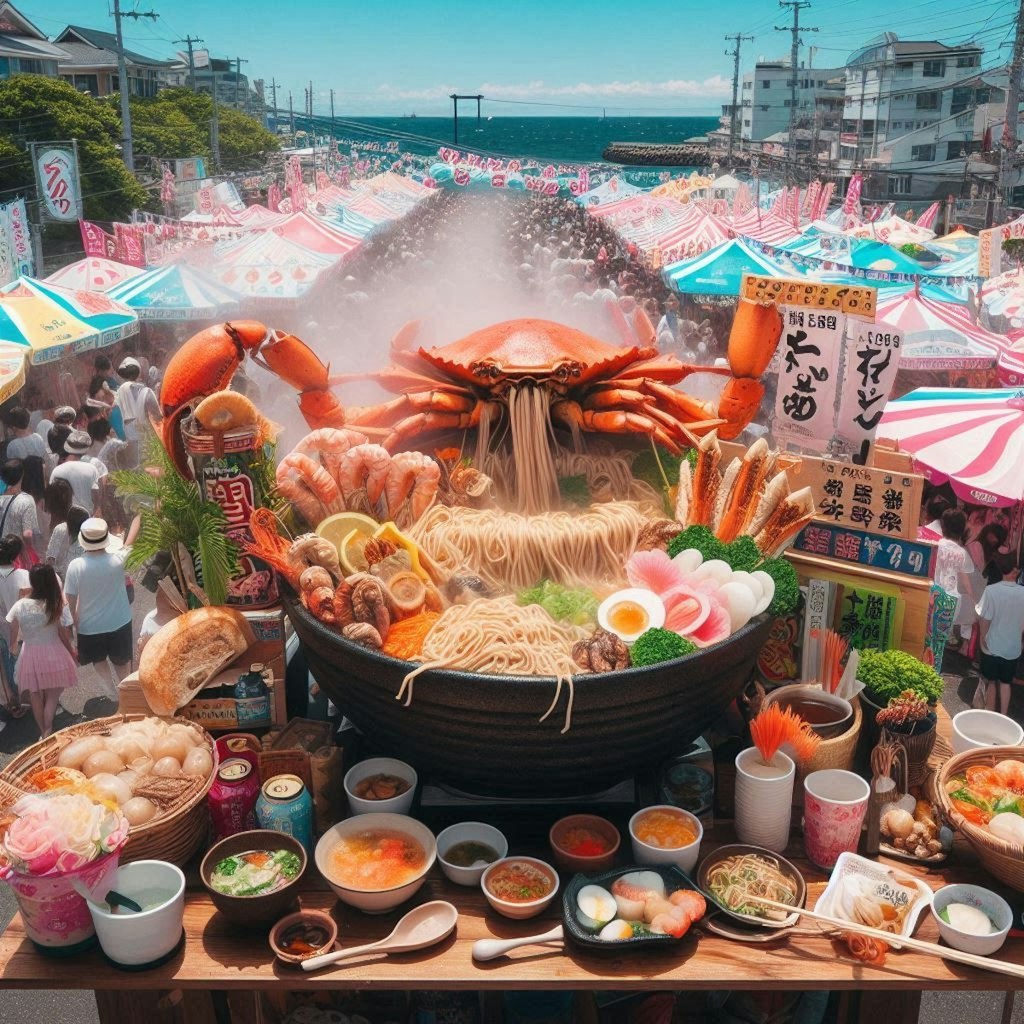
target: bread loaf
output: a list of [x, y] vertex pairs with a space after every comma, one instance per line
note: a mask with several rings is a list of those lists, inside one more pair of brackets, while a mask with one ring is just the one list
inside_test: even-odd
[[138, 674], [142, 690], [153, 713], [159, 716], [169, 716], [189, 702], [203, 686], [244, 653], [256, 639], [242, 613], [223, 607], [209, 607], [186, 612], [161, 628], [148, 642], [141, 655]]

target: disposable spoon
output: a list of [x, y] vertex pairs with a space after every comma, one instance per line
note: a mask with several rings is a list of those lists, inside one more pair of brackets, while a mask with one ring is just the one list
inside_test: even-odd
[[444, 901], [433, 901], [415, 908], [402, 917], [393, 930], [386, 938], [369, 944], [319, 955], [303, 960], [302, 967], [304, 971], [313, 971], [341, 960], [372, 952], [398, 953], [422, 949], [443, 941], [456, 927], [458, 912], [452, 904]]
[[548, 932], [540, 934], [508, 940], [486, 939], [477, 940], [472, 946], [472, 959], [479, 961], [484, 961], [494, 959], [504, 955], [511, 950], [524, 946], [545, 944], [559, 942], [564, 939], [563, 925], [558, 925]]

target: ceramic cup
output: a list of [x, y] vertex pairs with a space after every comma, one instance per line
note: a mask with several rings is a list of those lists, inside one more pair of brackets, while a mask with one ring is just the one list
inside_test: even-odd
[[952, 745], [954, 753], [991, 746], [1020, 746], [1024, 741], [1024, 729], [1011, 718], [993, 711], [984, 709], [969, 709], [956, 714], [952, 721]]
[[865, 780], [853, 772], [837, 769], [826, 769], [809, 774], [804, 781], [804, 842], [806, 855], [813, 864], [824, 869], [832, 869], [842, 852], [856, 852], [870, 794], [870, 787]]
[[794, 761], [781, 751], [775, 754], [770, 765], [764, 763], [758, 750], [752, 747], [740, 752], [736, 757], [735, 810], [735, 831], [741, 842], [769, 849], [781, 853], [787, 848], [790, 833], [791, 807], [795, 775]]

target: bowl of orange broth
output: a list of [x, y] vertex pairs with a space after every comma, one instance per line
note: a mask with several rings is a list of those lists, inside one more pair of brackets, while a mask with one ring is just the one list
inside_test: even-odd
[[436, 857], [436, 844], [432, 831], [416, 820], [404, 815], [389, 813], [370, 813], [355, 816], [338, 823], [325, 833], [316, 845], [315, 862], [318, 870], [341, 901], [368, 913], [384, 913], [404, 902], [418, 891]]

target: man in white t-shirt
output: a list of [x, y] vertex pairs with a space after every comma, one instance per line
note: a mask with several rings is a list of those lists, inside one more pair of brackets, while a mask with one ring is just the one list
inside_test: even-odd
[[6, 486], [6, 490], [0, 497], [0, 536], [14, 534], [21, 538], [26, 549], [33, 549], [37, 539], [42, 539], [39, 527], [36, 504], [31, 495], [22, 492], [24, 465], [20, 459], [7, 459], [0, 468], [0, 478]]
[[110, 535], [106, 521], [98, 517], [85, 520], [79, 531], [79, 542], [85, 554], [70, 561], [65, 582], [65, 591], [76, 630], [80, 664], [95, 664], [101, 677], [105, 676], [108, 661], [113, 667], [114, 677], [111, 699], [118, 700], [117, 685], [130, 671], [133, 651], [131, 607], [127, 595], [124, 566], [140, 525], [139, 516], [133, 521], [123, 544], [119, 539]]
[[100, 497], [99, 491], [100, 481], [102, 475], [95, 464], [83, 460], [83, 456], [87, 455], [92, 445], [92, 440], [89, 434], [83, 431], [72, 431], [64, 441], [64, 450], [67, 456], [51, 471], [50, 480], [65, 479], [72, 488], [74, 504], [90, 510], [98, 509]]
[[1012, 682], [1016, 673], [1017, 664], [1022, 652], [1022, 636], [1024, 632], [1024, 588], [1016, 582], [1020, 571], [1014, 555], [1010, 552], [999, 552], [993, 556], [992, 563], [1002, 575], [1002, 581], [987, 586], [977, 607], [980, 642], [980, 671], [986, 682], [986, 704], [989, 709], [1008, 714]]
[[140, 380], [141, 368], [139, 361], [132, 357], [126, 357], [119, 365], [118, 374], [125, 381], [118, 387], [113, 405], [120, 410], [123, 420], [126, 440], [138, 444], [148, 424], [159, 421], [161, 417], [159, 403], [153, 390]]
[[7, 443], [7, 457], [23, 460], [30, 455], [45, 459], [47, 452], [47, 447], [43, 438], [30, 430], [30, 415], [27, 409], [18, 406], [8, 413], [8, 422], [15, 436]]

